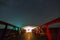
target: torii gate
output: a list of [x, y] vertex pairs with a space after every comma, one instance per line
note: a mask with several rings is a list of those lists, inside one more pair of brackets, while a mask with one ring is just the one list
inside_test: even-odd
[[50, 31], [48, 27], [49, 25], [54, 24], [60, 22], [60, 17], [56, 19], [47, 23], [41, 25], [41, 26], [45, 25], [46, 27], [46, 35], [48, 36], [48, 40], [52, 40], [52, 35], [51, 37]]

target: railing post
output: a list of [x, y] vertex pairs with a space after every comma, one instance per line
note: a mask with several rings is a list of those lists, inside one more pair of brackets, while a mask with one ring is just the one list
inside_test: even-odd
[[48, 40], [52, 40], [52, 35], [51, 37], [50, 31], [47, 24], [46, 26], [45, 24], [46, 28], [46, 33], [48, 37]]
[[60, 28], [58, 31], [57, 40], [60, 40]]
[[6, 34], [7, 26], [6, 24], [4, 31], [3, 29], [3, 32], [1, 38], [1, 40], [4, 40], [5, 34]]

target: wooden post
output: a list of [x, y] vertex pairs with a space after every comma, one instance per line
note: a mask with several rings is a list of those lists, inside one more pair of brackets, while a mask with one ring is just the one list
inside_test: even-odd
[[59, 28], [58, 33], [57, 40], [60, 40], [60, 30]]
[[5, 34], [6, 34], [7, 26], [6, 24], [4, 31], [3, 29], [3, 31], [2, 35], [1, 40], [4, 40]]
[[52, 35], [51, 37], [50, 31], [47, 24], [46, 26], [45, 24], [46, 28], [46, 33], [48, 37], [48, 40], [52, 40]]

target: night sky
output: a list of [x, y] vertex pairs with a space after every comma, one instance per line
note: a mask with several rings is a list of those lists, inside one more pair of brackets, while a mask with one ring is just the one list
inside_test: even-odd
[[13, 24], [20, 27], [27, 25], [38, 25], [43, 24], [59, 17], [60, 17], [60, 1], [58, 0], [0, 0], [0, 20]]

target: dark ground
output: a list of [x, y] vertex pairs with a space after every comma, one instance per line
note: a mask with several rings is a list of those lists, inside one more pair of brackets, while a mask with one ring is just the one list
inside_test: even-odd
[[[41, 36], [43, 35], [37, 35], [33, 33], [24, 33], [20, 35], [20, 37], [21, 35], [20, 40], [48, 40], [48, 37], [45, 35]], [[58, 30], [60, 28], [50, 28], [51, 36], [52, 36], [52, 40], [57, 40]]]
[[[31, 32], [32, 33], [27, 33], [25, 32], [20, 34], [16, 31], [8, 30], [6, 33], [5, 37], [2, 39], [7, 40], [47, 40], [48, 39], [47, 36], [43, 36], [37, 35]], [[52, 40], [56, 40], [57, 39], [58, 31], [59, 28], [50, 28], [51, 33], [52, 37]], [[0, 29], [0, 38], [2, 35], [1, 31], [2, 32]]]

